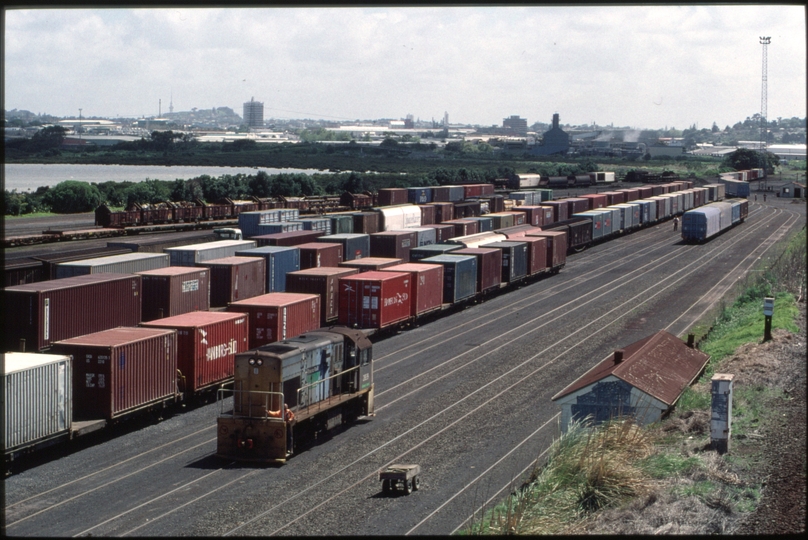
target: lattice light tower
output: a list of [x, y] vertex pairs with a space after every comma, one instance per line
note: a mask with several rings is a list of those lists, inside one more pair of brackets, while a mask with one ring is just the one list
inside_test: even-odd
[[763, 47], [762, 60], [762, 83], [761, 106], [760, 144], [759, 146], [763, 169], [767, 167], [765, 158], [766, 154], [767, 136], [767, 47], [771, 41], [771, 37], [760, 37], [760, 43]]

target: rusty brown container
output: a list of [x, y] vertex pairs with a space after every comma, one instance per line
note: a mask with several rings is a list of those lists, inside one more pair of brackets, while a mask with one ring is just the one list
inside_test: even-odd
[[421, 204], [423, 205], [418, 205], [421, 211], [421, 225], [423, 226], [433, 224], [435, 223], [436, 209], [434, 205], [428, 204]]
[[442, 223], [453, 219], [454, 215], [453, 211], [454, 207], [453, 203], [449, 202], [434, 202], [430, 204], [435, 207], [435, 219], [434, 223]]
[[224, 307], [233, 302], [261, 295], [265, 293], [266, 279], [265, 271], [266, 261], [263, 257], [251, 257], [233, 256], [206, 261], [197, 265], [210, 269], [210, 307]]
[[297, 247], [300, 249], [300, 270], [321, 267], [337, 267], [343, 260], [343, 245], [339, 243], [321, 242], [311, 242], [313, 243], [302, 244]]
[[286, 273], [287, 292], [319, 295], [321, 310], [321, 325], [325, 326], [336, 321], [339, 314], [339, 278], [359, 273], [356, 268], [338, 267], [319, 267]]
[[455, 233], [455, 228], [453, 224], [439, 224], [425, 225], [425, 227], [435, 228], [436, 232], [436, 243], [442, 243], [451, 238], [457, 236]]
[[414, 232], [400, 231], [388, 231], [375, 233], [370, 235], [370, 257], [397, 258], [408, 262], [410, 249], [417, 246], [417, 234]]
[[547, 265], [549, 270], [557, 270], [564, 266], [566, 261], [567, 245], [567, 233], [562, 231], [543, 231], [536, 233], [532, 233], [528, 236], [543, 237], [547, 238]]
[[515, 210], [525, 213], [525, 224], [537, 227], [549, 224], [553, 222], [553, 209], [550, 207], [537, 205], [518, 206]]
[[454, 236], [465, 236], [479, 232], [479, 225], [478, 221], [469, 219], [452, 219], [454, 220], [443, 221], [442, 224], [450, 224], [454, 226]]
[[177, 399], [177, 349], [176, 330], [133, 327], [119, 327], [55, 342], [51, 349], [55, 354], [73, 355], [73, 405], [74, 419], [115, 419], [145, 408]]
[[555, 201], [544, 201], [542, 206], [548, 206], [553, 208], [553, 222], [563, 221], [569, 218], [569, 204], [564, 200], [557, 200]]
[[377, 257], [367, 257], [367, 258], [350, 261], [344, 261], [339, 265], [340, 267], [356, 269], [359, 273], [370, 271], [378, 271], [403, 262], [402, 259], [397, 258]]
[[210, 306], [210, 270], [206, 268], [198, 268], [179, 266], [172, 266], [163, 268], [138, 272], [142, 279], [142, 321], [149, 321], [166, 317], [171, 317], [194, 311], [207, 311]]
[[527, 243], [527, 275], [531, 276], [545, 272], [548, 268], [547, 261], [547, 237], [536, 237], [522, 236], [519, 241]]
[[380, 228], [380, 214], [377, 212], [358, 212], [353, 214], [353, 227], [354, 233], [373, 234], [371, 233], [379, 232]]
[[228, 312], [244, 313], [248, 314], [249, 340], [249, 348], [253, 349], [262, 345], [290, 338], [319, 328], [321, 319], [320, 308], [320, 296], [316, 294], [288, 293], [275, 292], [232, 303], [226, 308]]
[[[142, 298], [142, 279], [139, 275], [106, 273], [85, 275], [13, 286], [4, 289], [3, 308], [7, 316], [3, 333], [6, 352], [41, 352], [51, 346], [54, 342], [119, 326], [135, 326], [141, 322]], [[25, 351], [21, 350], [21, 340], [24, 340]]]
[[648, 198], [654, 195], [653, 191], [653, 186], [640, 186], [637, 188], [640, 192], [640, 197], [638, 198], [643, 199]]
[[474, 255], [477, 259], [477, 292], [480, 293], [500, 288], [502, 281], [502, 249], [480, 247], [478, 248], [463, 248], [452, 253], [467, 255]]
[[442, 305], [443, 283], [443, 265], [415, 263], [405, 263], [388, 267], [382, 271], [401, 272], [408, 272], [411, 276], [411, 316], [419, 316], [440, 309]]
[[250, 239], [257, 242], [257, 247], [272, 246], [295, 246], [316, 241], [317, 238], [324, 235], [324, 231], [318, 231], [301, 230], [297, 231], [293, 231], [256, 236]]
[[607, 198], [607, 207], [615, 204], [621, 204], [626, 202], [626, 198], [625, 193], [618, 191], [606, 191], [604, 192], [600, 192], [600, 195], [605, 195]]
[[640, 197], [641, 190], [638, 188], [623, 188], [625, 189], [615, 190], [624, 193], [625, 197], [625, 202], [628, 202], [638, 200]]
[[404, 204], [408, 204], [409, 200], [409, 191], [405, 188], [383, 188], [378, 190], [378, 206], [387, 206]]
[[411, 275], [406, 272], [366, 272], [339, 279], [339, 294], [340, 298], [339, 323], [346, 326], [361, 328], [384, 328], [410, 318], [411, 307]]
[[587, 198], [580, 197], [571, 198], [563, 199], [563, 201], [566, 201], [568, 205], [568, 216], [571, 216], [577, 213], [585, 212], [589, 210], [590, 200]]
[[479, 200], [473, 201], [463, 201], [455, 203], [453, 212], [455, 219], [459, 219], [473, 217], [479, 217], [482, 213], [481, 208], [481, 204]]
[[177, 331], [177, 365], [180, 391], [193, 393], [227, 382], [232, 379], [234, 372], [235, 354], [248, 350], [248, 319], [246, 314], [240, 313], [197, 311], [154, 321], [142, 323], [141, 327], [170, 329]]

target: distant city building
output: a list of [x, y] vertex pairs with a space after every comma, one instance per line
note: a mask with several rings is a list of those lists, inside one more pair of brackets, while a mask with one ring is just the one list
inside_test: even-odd
[[264, 107], [263, 103], [254, 101], [252, 97], [250, 101], [243, 104], [243, 116], [244, 124], [250, 128], [259, 127], [263, 127], [263, 107]]
[[527, 136], [528, 129], [527, 120], [519, 117], [520, 116], [511, 116], [508, 118], [503, 119], [503, 128], [511, 130], [515, 135], [525, 137]]

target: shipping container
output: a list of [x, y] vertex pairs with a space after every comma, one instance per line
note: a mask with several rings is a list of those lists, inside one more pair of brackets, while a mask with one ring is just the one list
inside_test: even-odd
[[523, 238], [527, 234], [541, 231], [541, 228], [531, 225], [518, 225], [516, 226], [494, 230], [495, 233], [505, 235], [508, 240], [514, 240]]
[[[540, 195], [533, 191], [516, 191], [509, 194], [509, 198], [517, 202], [517, 206], [532, 206], [536, 204], [540, 203]], [[538, 201], [536, 201], [536, 195], [538, 195]]]
[[426, 204], [432, 202], [432, 187], [410, 187], [412, 188], [407, 188], [408, 198], [407, 202], [414, 204]]
[[464, 218], [477, 222], [477, 228], [476, 232], [489, 232], [493, 230], [493, 221], [490, 217], [477, 216], [473, 217]]
[[454, 225], [450, 224], [433, 224], [424, 226], [435, 229], [436, 233], [436, 243], [443, 243], [449, 239], [456, 236], [455, 231]]
[[450, 224], [455, 227], [454, 234], [456, 236], [465, 236], [478, 233], [478, 222], [470, 219], [453, 219], [451, 220], [443, 221], [442, 224]]
[[443, 266], [435, 264], [404, 263], [388, 267], [381, 271], [400, 272], [409, 273], [411, 278], [410, 317], [420, 316], [440, 309], [442, 305], [443, 277]]
[[606, 195], [600, 194], [584, 194], [579, 197], [589, 199], [589, 210], [597, 209], [605, 207], [608, 203], [608, 199]]
[[458, 219], [480, 217], [482, 213], [482, 205], [479, 200], [473, 200], [471, 201], [463, 201], [454, 203], [453, 213], [454, 215], [454, 219]]
[[73, 404], [74, 420], [106, 419], [112, 420], [142, 409], [174, 401], [179, 398], [177, 383], [177, 336], [174, 330], [134, 327], [120, 327], [58, 341], [52, 345], [52, 353], [73, 356]]
[[4, 330], [5, 350], [16, 352], [41, 352], [57, 341], [120, 326], [136, 326], [141, 320], [141, 279], [139, 275], [103, 273], [86, 275], [8, 287], [4, 291], [4, 311], [15, 316], [7, 318]]
[[465, 247], [479, 247], [489, 243], [508, 240], [505, 235], [496, 233], [492, 231], [493, 232], [480, 233], [464, 236], [451, 238], [446, 243], [459, 244]]
[[571, 198], [561, 199], [561, 201], [565, 201], [568, 205], [568, 210], [567, 215], [571, 216], [576, 213], [587, 211], [590, 209], [590, 199], [581, 197]]
[[464, 199], [469, 199], [489, 195], [494, 195], [495, 191], [495, 184], [485, 183], [483, 184], [463, 184], [464, 192]]
[[355, 269], [359, 272], [377, 271], [388, 267], [406, 262], [399, 258], [375, 257], [369, 257], [350, 261], [344, 261], [338, 266], [345, 268], [351, 268]]
[[319, 237], [315, 242], [334, 243], [338, 243], [342, 245], [343, 261], [349, 261], [368, 257], [370, 254], [370, 234], [350, 233], [352, 234], [336, 234]]
[[527, 244], [527, 277], [543, 273], [548, 270], [547, 261], [547, 241], [546, 237], [536, 237], [524, 236], [518, 240]]
[[542, 206], [550, 206], [553, 210], [553, 222], [557, 222], [566, 220], [569, 216], [569, 203], [563, 200], [557, 200], [553, 201], [549, 201], [543, 202]]
[[210, 303], [211, 307], [224, 307], [233, 302], [261, 295], [265, 293], [266, 278], [265, 263], [264, 257], [247, 257], [233, 256], [201, 262], [199, 265], [210, 269]]
[[454, 205], [450, 202], [434, 202], [430, 203], [435, 207], [435, 220], [434, 222], [438, 224], [454, 219]]
[[331, 221], [331, 235], [354, 234], [353, 223], [353, 214], [333, 214], [327, 216]]
[[[303, 223], [298, 220], [293, 221], [284, 221], [276, 223], [263, 223], [257, 225], [257, 233], [253, 238], [267, 235], [285, 233], [306, 230]], [[327, 233], [322, 230], [317, 231], [323, 234]], [[313, 229], [307, 229], [310, 231]]]
[[[535, 227], [539, 227], [553, 222], [553, 210], [551, 207], [541, 206], [521, 206], [516, 209], [521, 212], [525, 213], [525, 225], [530, 225]], [[479, 232], [486, 232], [482, 230]]]
[[249, 342], [249, 348], [253, 349], [262, 345], [282, 340], [320, 328], [321, 314], [320, 296], [316, 294], [309, 294], [285, 292], [283, 293], [270, 293], [232, 303], [226, 308], [228, 312], [244, 313], [248, 314]]
[[248, 350], [249, 329], [247, 315], [242, 313], [200, 311], [142, 323], [141, 327], [171, 329], [177, 332], [177, 355], [178, 385], [181, 392], [196, 392], [222, 384], [232, 379], [236, 353]]
[[302, 230], [319, 231], [324, 232], [324, 235], [332, 235], [331, 225], [332, 223], [330, 218], [326, 217], [313, 217], [311, 218], [300, 218], [295, 221], [302, 224]]
[[536, 233], [532, 233], [531, 236], [543, 237], [547, 237], [547, 262], [548, 266], [551, 270], [556, 271], [565, 265], [568, 246], [567, 241], [567, 233], [563, 231], [543, 230], [542, 232]]
[[329, 243], [316, 241], [297, 246], [300, 251], [300, 269], [320, 267], [337, 267], [343, 260], [343, 245], [340, 243]]
[[3, 383], [4, 453], [9, 456], [20, 450], [43, 446], [69, 438], [72, 418], [72, 361], [69, 356], [63, 355], [12, 352], [4, 354], [2, 363]]
[[412, 227], [420, 227], [421, 223], [421, 211], [419, 206], [411, 205], [404, 205], [402, 206], [384, 207], [376, 209], [380, 215], [380, 231], [387, 231], [404, 229]]
[[527, 243], [522, 241], [501, 241], [485, 245], [489, 248], [494, 248], [502, 250], [502, 277], [504, 282], [512, 283], [521, 280], [527, 276], [527, 272], [528, 252]]
[[407, 188], [383, 188], [378, 190], [378, 194], [377, 198], [379, 206], [389, 206], [407, 204], [409, 195]]
[[169, 266], [169, 258], [167, 254], [149, 253], [129, 253], [124, 254], [74, 261], [59, 263], [56, 268], [56, 279], [82, 275], [104, 273], [116, 273], [120, 274], [131, 273], [165, 267]]
[[346, 326], [365, 329], [381, 329], [406, 320], [410, 317], [412, 279], [409, 272], [370, 271], [340, 278], [339, 283], [339, 323]]
[[169, 255], [170, 266], [197, 266], [197, 264], [205, 261], [227, 257], [234, 256], [236, 251], [258, 247], [256, 241], [252, 240], [222, 240], [212, 242], [167, 248], [163, 251]]
[[682, 236], [685, 241], [703, 241], [717, 234], [721, 231], [720, 222], [720, 209], [711, 205], [707, 205], [700, 208], [694, 209], [684, 213], [682, 217]]
[[265, 246], [251, 249], [243, 250], [236, 252], [236, 256], [243, 257], [259, 257], [264, 259], [264, 268], [265, 278], [264, 291], [260, 294], [272, 292], [284, 292], [286, 289], [286, 274], [290, 272], [300, 270], [300, 251], [298, 247], [294, 246]]
[[471, 255], [477, 257], [477, 286], [476, 293], [483, 293], [498, 289], [502, 286], [502, 250], [494, 248], [481, 247], [475, 248], [462, 248], [453, 253], [459, 255]]
[[370, 253], [372, 257], [376, 257], [397, 258], [403, 261], [409, 261], [409, 255], [410, 251], [413, 247], [417, 247], [417, 237], [415, 232], [411, 231], [390, 231], [375, 233], [370, 235]]
[[463, 247], [459, 244], [435, 244], [413, 248], [410, 252], [410, 257], [409, 262], [416, 263], [425, 258], [454, 251]]
[[342, 267], [319, 267], [292, 272], [287, 275], [287, 292], [294, 293], [315, 294], [320, 297], [321, 326], [326, 326], [337, 321], [339, 313], [339, 279], [358, 273], [358, 268]]
[[462, 201], [465, 196], [465, 188], [461, 185], [456, 186], [454, 185], [450, 185], [446, 186], [432, 187], [432, 200], [435, 202], [455, 202]]
[[444, 268], [443, 303], [453, 304], [473, 297], [477, 290], [477, 256], [471, 255], [443, 254], [421, 260], [421, 264], [441, 264]]
[[282, 247], [297, 246], [316, 241], [316, 239], [323, 235], [323, 231], [307, 231], [300, 230], [296, 231], [291, 231], [283, 233], [278, 233], [265, 235], [261, 235], [251, 238], [256, 242], [258, 247], [273, 246], [284, 246]]
[[239, 213], [238, 218], [238, 226], [245, 238], [249, 238], [259, 235], [259, 225], [266, 224], [293, 221], [299, 218], [299, 209], [270, 209], [257, 211], [243, 212]]
[[142, 278], [142, 320], [147, 321], [169, 317], [193, 311], [207, 311], [210, 307], [210, 271], [206, 268], [197, 268], [178, 266], [171, 266], [163, 268], [136, 273]]
[[605, 191], [600, 193], [600, 195], [605, 195], [607, 198], [607, 206], [612, 206], [617, 204], [621, 204], [626, 202], [626, 194], [620, 191]]
[[435, 224], [436, 207], [429, 204], [417, 205], [421, 212], [421, 225], [424, 226]]
[[603, 221], [605, 216], [602, 212], [591, 211], [581, 212], [582, 213], [573, 214], [572, 218], [584, 218], [591, 221], [591, 234], [592, 240], [599, 240], [603, 238], [605, 234]]
[[394, 230], [389, 232], [414, 232], [416, 235], [416, 243], [414, 247], [417, 247], [435, 244], [437, 235], [435, 229], [430, 227], [411, 227], [406, 229], [402, 229], [398, 231]]
[[380, 231], [380, 214], [377, 212], [358, 212], [353, 215], [353, 233], [372, 234]]

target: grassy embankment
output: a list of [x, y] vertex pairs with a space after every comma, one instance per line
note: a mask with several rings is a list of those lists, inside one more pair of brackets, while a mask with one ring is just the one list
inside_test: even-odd
[[[635, 516], [642, 516], [648, 501], [664, 500], [671, 504], [689, 497], [704, 508], [718, 508], [726, 514], [741, 514], [755, 510], [763, 488], [758, 481], [742, 481], [758, 459], [757, 430], [778, 415], [776, 408], [778, 400], [788, 399], [781, 389], [763, 384], [735, 385], [733, 400], [732, 444], [740, 450], [720, 456], [714, 451], [692, 451], [709, 447], [710, 378], [726, 364], [740, 345], [761, 342], [764, 328], [762, 301], [765, 296], [776, 297], [772, 327], [797, 333], [798, 301], [804, 302], [806, 291], [806, 232], [804, 228], [790, 239], [770, 266], [752, 274], [740, 288], [732, 305], [724, 308], [698, 347], [711, 357], [703, 375], [680, 399], [672, 416], [656, 425], [641, 428], [627, 420], [617, 420], [593, 429], [579, 422], [554, 442], [544, 465], [536, 465], [527, 482], [498, 505], [481, 513], [462, 534], [558, 534], [602, 531], [589, 527], [604, 509], [634, 506]], [[683, 518], [698, 520], [694, 515]], [[724, 519], [706, 516], [702, 519]], [[692, 509], [693, 501], [685, 506]]]

